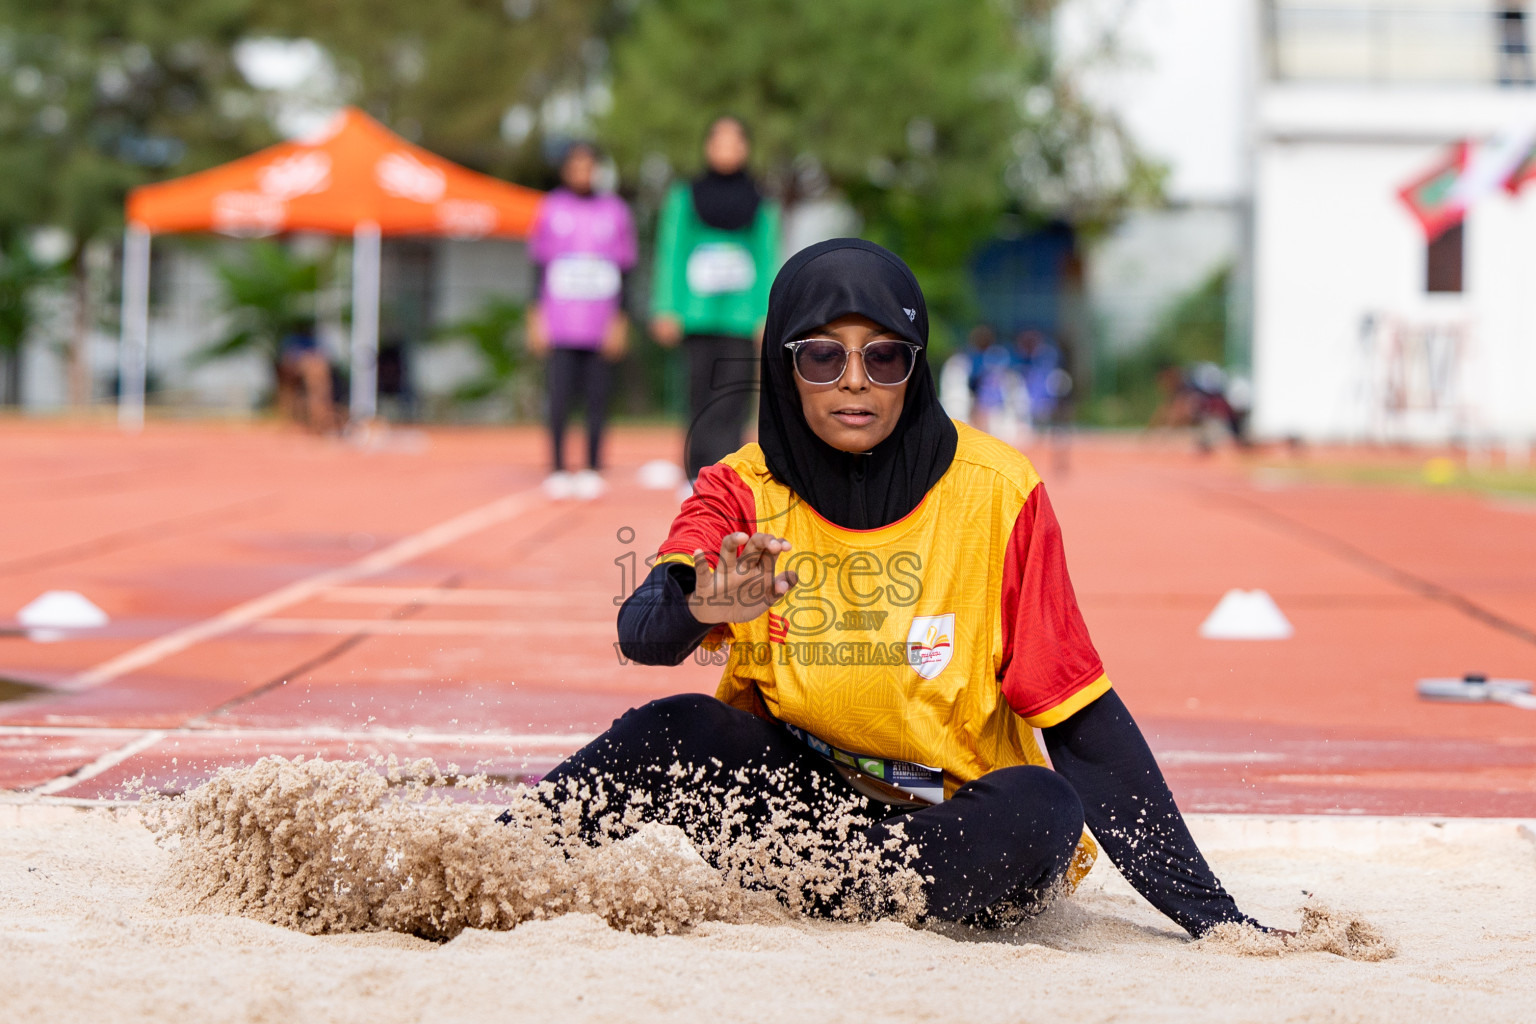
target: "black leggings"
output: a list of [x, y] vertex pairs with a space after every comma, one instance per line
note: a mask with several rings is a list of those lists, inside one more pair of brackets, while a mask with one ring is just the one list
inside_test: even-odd
[[742, 446], [749, 401], [754, 394], [757, 365], [754, 343], [751, 339], [716, 335], [690, 335], [683, 340], [688, 364], [689, 421], [685, 447], [685, 467], [689, 481], [696, 479], [701, 469], [734, 452]]
[[[781, 726], [702, 695], [688, 694], [660, 699], [626, 713], [609, 729], [546, 776], [560, 790], [588, 782], [583, 831], [596, 832], [601, 818], [635, 807], [645, 819], [680, 824], [694, 838], [717, 834], [729, 825], [754, 838], [769, 829], [778, 795], [787, 796], [802, 807], [795, 824], [832, 844], [843, 842], [835, 821], [816, 810], [834, 801], [851, 812], [855, 827], [880, 854], [881, 867], [910, 867], [928, 881], [924, 887], [928, 917], [990, 925], [1044, 906], [1065, 874], [1083, 829], [1084, 811], [1074, 789], [1050, 769], [1032, 766], [1003, 767], [965, 785], [943, 803], [915, 810], [895, 807], [858, 794], [824, 758], [808, 749]], [[685, 798], [712, 784], [724, 790], [739, 786], [744, 799], [731, 823], [719, 821], [706, 802]], [[898, 823], [905, 838], [894, 851], [883, 848]], [[605, 804], [590, 782], [604, 779]], [[899, 851], [916, 846], [914, 860]], [[673, 764], [691, 769], [680, 778]]]
[[601, 445], [610, 390], [611, 372], [609, 362], [596, 350], [554, 347], [549, 352], [546, 374], [547, 380], [549, 424], [552, 444], [553, 471], [565, 471], [564, 438], [567, 421], [579, 389], [584, 390], [588, 443], [588, 467], [594, 470], [601, 468]]

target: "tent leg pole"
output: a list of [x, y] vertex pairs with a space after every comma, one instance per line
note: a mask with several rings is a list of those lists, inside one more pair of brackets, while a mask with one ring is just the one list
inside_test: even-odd
[[377, 375], [381, 256], [381, 231], [376, 223], [363, 223], [354, 230], [353, 269], [353, 308], [352, 317], [350, 415], [354, 423], [362, 424], [374, 418], [377, 412]]
[[119, 353], [119, 382], [118, 415], [120, 429], [132, 432], [142, 430], [144, 422], [147, 366], [148, 304], [151, 234], [145, 227], [131, 224], [125, 232], [123, 266], [123, 290]]

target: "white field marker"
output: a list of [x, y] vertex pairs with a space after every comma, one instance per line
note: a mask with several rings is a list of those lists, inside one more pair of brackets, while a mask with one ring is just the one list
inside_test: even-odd
[[1234, 589], [1227, 592], [1199, 628], [1199, 636], [1208, 639], [1231, 640], [1270, 640], [1289, 639], [1294, 633], [1293, 627], [1267, 592], [1259, 589], [1248, 591]]

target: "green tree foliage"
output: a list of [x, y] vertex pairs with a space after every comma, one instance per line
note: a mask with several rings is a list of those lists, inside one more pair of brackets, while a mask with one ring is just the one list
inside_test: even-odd
[[240, 259], [220, 264], [216, 269], [220, 283], [222, 303], [231, 317], [231, 332], [196, 355], [194, 362], [204, 362], [243, 352], [256, 351], [275, 363], [279, 357], [283, 338], [299, 330], [314, 330], [316, 296], [322, 284], [322, 261], [302, 258], [277, 242], [262, 240], [243, 245]]
[[1065, 215], [1079, 223], [1113, 208], [1147, 176], [1113, 127], [1054, 81], [1046, 29], [1049, 3], [1010, 4], [993, 0], [832, 0], [642, 0], [613, 53], [613, 108], [602, 129], [625, 169], [635, 173], [653, 153], [684, 174], [698, 166], [703, 127], [712, 116], [728, 111], [744, 118], [753, 129], [757, 162], [775, 192], [792, 204], [819, 180], [847, 199], [861, 216], [865, 235], [898, 251], [912, 263], [940, 314], [962, 312], [964, 266], [976, 243], [994, 232], [1004, 212]]
[[49, 223], [87, 241], [121, 225], [122, 205], [128, 188], [153, 178], [194, 170], [239, 155], [270, 138], [255, 96], [234, 67], [230, 49], [245, 30], [253, 0], [52, 0], [0, 0], [0, 181], [0, 225]]
[[14, 406], [20, 403], [20, 358], [22, 345], [37, 325], [36, 304], [36, 290], [58, 279], [60, 267], [37, 260], [22, 236], [13, 234], [8, 238], [0, 239], [0, 365], [5, 375], [5, 389], [0, 394], [0, 405]]
[[77, 403], [88, 398], [83, 360], [84, 340], [93, 320], [85, 253], [92, 241], [118, 233], [128, 189], [153, 178], [194, 170], [243, 153], [269, 137], [258, 101], [235, 69], [230, 49], [245, 29], [254, 0], [0, 0], [0, 183], [0, 239], [44, 223], [67, 230], [73, 242], [66, 264], [74, 283], [76, 310], [72, 344], [71, 393]]
[[[607, 50], [605, 38], [620, 22], [620, 4], [612, 0], [437, 0], [433, 3], [380, 3], [375, 0], [265, 0], [250, 34], [312, 39], [327, 50], [344, 85], [339, 101], [357, 104], [401, 134], [466, 166], [532, 183], [552, 176], [539, 148], [562, 99], [582, 108], [592, 90], [599, 91]], [[503, 133], [503, 122], [514, 107], [525, 120], [523, 137]]]
[[1100, 385], [1103, 393], [1089, 405], [1088, 420], [1107, 426], [1145, 426], [1166, 396], [1159, 377], [1202, 361], [1223, 365], [1229, 328], [1229, 307], [1230, 267], [1222, 267], [1194, 288], [1172, 301], [1162, 314], [1144, 344], [1114, 360]]
[[527, 312], [523, 303], [492, 296], [470, 317], [445, 325], [434, 332], [433, 341], [462, 339], [470, 342], [482, 366], [479, 375], [462, 385], [455, 393], [455, 399], [471, 401], [507, 393], [520, 373], [529, 364], [521, 329]]

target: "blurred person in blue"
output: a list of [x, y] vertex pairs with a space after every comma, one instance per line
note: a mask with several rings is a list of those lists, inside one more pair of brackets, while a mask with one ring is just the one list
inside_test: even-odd
[[1052, 423], [1059, 401], [1064, 394], [1063, 386], [1060, 348], [1043, 332], [1032, 327], [1019, 332], [1015, 338], [1013, 355], [1022, 381], [1023, 398], [1027, 399], [1025, 414], [1031, 425], [1037, 430], [1047, 427]]
[[[625, 354], [629, 324], [622, 302], [624, 276], [636, 262], [636, 237], [630, 212], [619, 196], [595, 192], [594, 183], [599, 154], [591, 143], [580, 141], [568, 146], [561, 164], [561, 184], [542, 203], [530, 241], [530, 256], [540, 270], [539, 300], [529, 316], [527, 334], [529, 351], [547, 358], [548, 423], [552, 450], [552, 471], [544, 484], [551, 498], [593, 499], [602, 494], [602, 442], [612, 378], [611, 365]], [[566, 470], [564, 443], [567, 421], [579, 394], [584, 399], [587, 430], [586, 468], [573, 475]]]
[[996, 331], [990, 323], [980, 323], [971, 329], [968, 339], [967, 352], [970, 358], [971, 423], [982, 430], [996, 435], [1003, 427], [1003, 420], [1008, 410], [1009, 398], [1013, 388], [1012, 377], [1015, 371], [1015, 359], [1006, 347], [998, 344]]
[[692, 182], [673, 184], [660, 217], [653, 284], [652, 335], [664, 347], [683, 346], [688, 364], [689, 425], [684, 462], [688, 481], [694, 481], [701, 470], [741, 447], [755, 378], [757, 345], [766, 316], [769, 286], [777, 268], [779, 253], [779, 212], [776, 204], [764, 196], [749, 172], [750, 138], [746, 125], [736, 117], [722, 115], [709, 124], [704, 146], [706, 170]]

